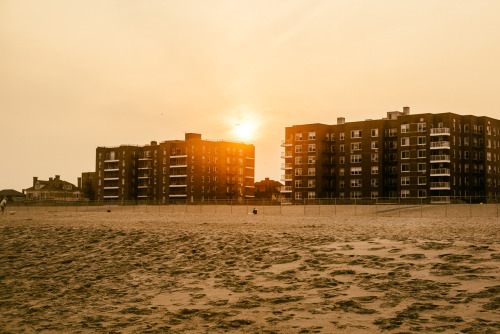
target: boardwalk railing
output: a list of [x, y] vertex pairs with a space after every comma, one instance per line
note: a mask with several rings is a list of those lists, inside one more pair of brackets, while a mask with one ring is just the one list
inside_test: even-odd
[[253, 214], [254, 210], [259, 215], [285, 215], [342, 217], [359, 216], [416, 217], [499, 217], [500, 199], [487, 199], [476, 197], [457, 198], [446, 196], [427, 198], [368, 198], [350, 199], [340, 198], [292, 200], [288, 199], [276, 200], [263, 200], [255, 199], [233, 200], [228, 199], [218, 200], [190, 201], [183, 198], [168, 202], [143, 200], [137, 201], [119, 201], [115, 200], [99, 201], [42, 201], [8, 202], [6, 212], [15, 211], [20, 213], [27, 212], [108, 212], [174, 214], [223, 214], [240, 215]]

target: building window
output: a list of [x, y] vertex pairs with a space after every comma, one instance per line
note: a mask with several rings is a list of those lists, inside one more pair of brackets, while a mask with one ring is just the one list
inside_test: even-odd
[[315, 156], [308, 156], [308, 164], [315, 164], [316, 160], [315, 162]]
[[298, 200], [302, 199], [302, 193], [300, 192], [296, 192], [295, 195], [295, 199]]
[[339, 140], [344, 140], [345, 138], [345, 133], [344, 132], [340, 132], [339, 135]]
[[424, 163], [418, 163], [418, 171], [421, 172], [425, 172], [426, 170], [426, 164]]
[[312, 199], [316, 198], [316, 193], [312, 191], [311, 191], [309, 192], [308, 193], [308, 199]]
[[371, 137], [378, 137], [378, 133], [379, 133], [378, 129], [371, 129]]
[[296, 145], [295, 148], [295, 153], [302, 153], [302, 145]]
[[297, 165], [301, 165], [302, 163], [302, 157], [298, 156], [300, 157], [295, 157], [295, 164]]
[[401, 127], [401, 133], [406, 133], [410, 132], [410, 125], [408, 124], [402, 124]]
[[360, 179], [351, 179], [351, 187], [362, 187], [362, 180]]
[[302, 168], [296, 168], [295, 171], [295, 176], [301, 176], [302, 174]]
[[360, 138], [362, 137], [362, 133], [361, 130], [352, 130], [351, 133], [351, 138]]
[[426, 185], [426, 176], [419, 176], [418, 179], [418, 185]]
[[409, 137], [402, 137], [401, 140], [401, 146], [409, 146]]
[[309, 179], [308, 182], [308, 188], [314, 188], [315, 186], [315, 180], [313, 179]]
[[404, 163], [402, 164], [401, 165], [401, 172], [409, 172], [410, 170], [410, 165], [408, 163]]
[[426, 143], [426, 137], [420, 136], [418, 138], [418, 145], [425, 145]]
[[371, 156], [371, 162], [377, 162], [379, 161], [379, 157], [378, 153], [372, 153]]
[[362, 192], [360, 191], [353, 191], [349, 194], [351, 195], [351, 199], [361, 199], [362, 197]]
[[302, 188], [302, 180], [295, 180], [295, 188]]
[[351, 171], [350, 174], [353, 175], [361, 175], [362, 173], [362, 167], [351, 167]]
[[345, 171], [344, 168], [339, 168], [339, 176], [344, 176], [345, 175]]
[[371, 181], [371, 186], [374, 187], [378, 187], [379, 183], [377, 178], [372, 178]]
[[344, 156], [340, 156], [339, 159], [339, 164], [344, 164], [345, 162], [345, 157]]
[[371, 174], [373, 175], [378, 174], [379, 168], [378, 166], [371, 166]]
[[359, 154], [355, 155], [351, 155], [351, 163], [360, 163], [362, 159], [362, 156]]
[[426, 150], [418, 150], [418, 158], [426, 158]]
[[401, 190], [401, 198], [406, 198], [410, 197], [410, 190], [408, 189], [404, 189], [406, 190]]
[[426, 132], [426, 123], [418, 123], [417, 126], [417, 131], [420, 132]]
[[373, 199], [377, 199], [378, 197], [378, 191], [371, 191], [371, 198]]
[[401, 185], [409, 185], [410, 183], [410, 177], [401, 177]]
[[424, 189], [419, 189], [418, 192], [418, 197], [421, 198], [426, 198], [427, 196], [426, 190]]
[[339, 188], [344, 188], [345, 186], [345, 180], [339, 180]]
[[372, 141], [371, 144], [371, 148], [374, 149], [378, 149], [378, 141]]
[[309, 144], [308, 147], [308, 152], [314, 152], [316, 151], [315, 146], [315, 144]]
[[315, 140], [316, 138], [316, 133], [314, 132], [309, 132], [309, 136], [308, 139], [311, 140]]
[[316, 175], [315, 171], [317, 170], [314, 168], [308, 168], [308, 176], [314, 176]]
[[295, 140], [298, 141], [302, 141], [302, 133], [296, 133], [295, 136]]
[[362, 143], [360, 142], [353, 142], [355, 143], [351, 143], [351, 152], [354, 151], [362, 150]]
[[409, 159], [410, 157], [410, 151], [401, 151], [401, 159]]
[[389, 137], [392, 137], [397, 136], [397, 128], [393, 128], [389, 129]]

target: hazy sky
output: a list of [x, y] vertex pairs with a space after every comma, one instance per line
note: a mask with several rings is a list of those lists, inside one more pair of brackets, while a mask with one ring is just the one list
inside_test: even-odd
[[280, 179], [280, 140], [284, 138], [284, 126], [307, 123], [335, 123], [338, 116], [345, 116], [347, 122], [384, 117], [387, 111], [400, 110], [408, 104], [412, 113], [454, 112], [500, 118], [500, 0], [340, 0], [322, 1], [300, 0], [227, 0], [134, 1], [130, 0], [0, 0], [0, 189], [11, 188], [18, 190], [31, 186], [33, 175], [45, 180], [58, 173], [65, 180], [75, 183], [82, 172], [95, 170], [95, 147], [128, 144], [142, 145], [154, 140], [184, 139], [184, 132], [199, 132], [207, 139], [236, 139], [235, 124], [251, 124], [257, 127], [253, 136], [244, 140], [256, 146], [256, 181], [266, 177]]

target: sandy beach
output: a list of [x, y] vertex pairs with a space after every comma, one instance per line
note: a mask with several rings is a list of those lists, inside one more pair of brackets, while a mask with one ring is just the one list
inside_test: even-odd
[[500, 331], [500, 219], [485, 217], [463, 218], [339, 217], [308, 217], [249, 215], [174, 214], [102, 212], [20, 212], [0, 217], [0, 332], [5, 333], [207, 333], [230, 332], [253, 333], [496, 333]]

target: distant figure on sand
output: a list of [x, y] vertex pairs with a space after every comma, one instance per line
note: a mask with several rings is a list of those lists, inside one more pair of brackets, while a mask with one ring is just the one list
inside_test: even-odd
[[0, 204], [0, 209], [3, 216], [5, 209], [5, 208], [7, 204], [6, 198], [4, 197]]

